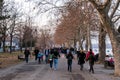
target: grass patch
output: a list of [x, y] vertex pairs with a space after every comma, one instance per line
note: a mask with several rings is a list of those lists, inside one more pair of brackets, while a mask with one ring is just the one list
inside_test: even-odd
[[18, 55], [20, 54], [24, 54], [20, 52], [12, 52], [14, 53], [9, 54], [11, 53], [0, 53], [0, 61], [2, 64], [1, 63], [0, 68], [5, 68], [19, 63], [20, 62], [22, 61], [20, 60], [18, 60]]

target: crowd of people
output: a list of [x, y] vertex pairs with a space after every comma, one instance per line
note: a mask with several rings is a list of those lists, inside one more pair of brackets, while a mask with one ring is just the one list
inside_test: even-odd
[[[58, 69], [58, 60], [60, 57], [60, 53], [64, 53], [67, 60], [68, 70], [68, 71], [72, 72], [72, 62], [74, 58], [75, 60], [74, 54], [74, 50], [73, 48], [64, 50], [59, 48], [54, 48], [50, 49], [46, 48], [47, 49], [42, 50], [36, 47], [33, 53], [35, 57], [35, 61], [38, 61], [39, 64], [45, 60], [45, 63], [48, 64], [48, 63], [50, 64], [50, 68], [56, 70]], [[95, 60], [95, 56], [93, 51], [92, 50], [91, 48], [88, 52], [86, 52], [82, 50], [76, 52], [77, 55], [78, 65], [80, 65], [80, 70], [83, 70], [84, 66], [84, 63], [88, 61], [89, 61], [89, 67], [90, 65], [89, 72], [90, 72], [94, 73], [94, 69], [93, 68]], [[30, 52], [28, 48], [26, 48], [24, 52], [25, 56], [25, 60], [27, 64], [28, 63], [30, 54]], [[45, 57], [45, 59], [42, 58]]]

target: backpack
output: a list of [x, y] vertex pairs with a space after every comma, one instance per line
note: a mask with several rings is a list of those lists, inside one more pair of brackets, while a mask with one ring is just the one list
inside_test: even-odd
[[39, 52], [37, 56], [39, 58], [43, 56], [42, 53]]
[[53, 54], [49, 54], [49, 59], [53, 59]]
[[74, 58], [72, 56], [67, 56], [69, 57], [66, 59], [71, 60]]
[[88, 60], [92, 61], [92, 63], [95, 59], [95, 56], [91, 54], [90, 55], [88, 58]]

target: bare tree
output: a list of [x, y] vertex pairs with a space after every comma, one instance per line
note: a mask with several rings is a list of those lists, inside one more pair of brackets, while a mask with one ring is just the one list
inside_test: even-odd
[[5, 8], [4, 1], [5, 0], [1, 0], [0, 3], [0, 36], [1, 34], [0, 39], [0, 45], [1, 47], [1, 42], [3, 42], [3, 50], [5, 53], [5, 44], [6, 34], [7, 28], [6, 23], [6, 19], [10, 18], [9, 17], [9, 15], [3, 15], [3, 11], [4, 13], [6, 6]]
[[[118, 12], [119, 14], [118, 9], [120, 5], [118, 4], [120, 4], [120, 0], [115, 0], [117, 1], [113, 0], [104, 0], [103, 2], [95, 0], [89, 0], [96, 9], [98, 12], [101, 22], [106, 30], [110, 38], [112, 45], [112, 47], [114, 55], [115, 59], [114, 57], [115, 63], [115, 75], [116, 75], [120, 76], [120, 63], [119, 65], [120, 61], [120, 54], [117, 53], [120, 53], [120, 48], [119, 50], [120, 46], [120, 32], [119, 34], [117, 30], [116, 32], [116, 27], [115, 27], [113, 18], [117, 15]], [[119, 18], [120, 15], [118, 15], [118, 18], [115, 20], [119, 20]], [[112, 3], [116, 3], [114, 5], [114, 7]], [[110, 10], [110, 15], [108, 14], [109, 12]]]
[[120, 34], [120, 27], [119, 25], [118, 31]]
[[15, 34], [17, 39], [19, 40], [20, 51], [22, 52], [23, 44], [22, 46], [23, 42], [23, 38], [24, 30], [25, 23], [20, 21], [19, 24], [15, 25], [17, 26], [16, 30], [16, 34]]
[[100, 63], [104, 63], [105, 58], [106, 54], [106, 31], [101, 23], [101, 26], [99, 30], [99, 59]]
[[[40, 29], [40, 31], [36, 45], [37, 46], [41, 48], [41, 49], [45, 49], [47, 47], [52, 47], [53, 43], [52, 45], [53, 42], [52, 41], [52, 35], [50, 33], [50, 29], [47, 29], [43, 30], [45, 29]], [[52, 43], [51, 44], [51, 42], [52, 42]]]

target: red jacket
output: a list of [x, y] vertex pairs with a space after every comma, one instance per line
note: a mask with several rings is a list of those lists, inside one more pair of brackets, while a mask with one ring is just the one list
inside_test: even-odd
[[[86, 59], [87, 61], [90, 55], [90, 50], [86, 55]], [[94, 55], [94, 53], [92, 52], [93, 57]]]

